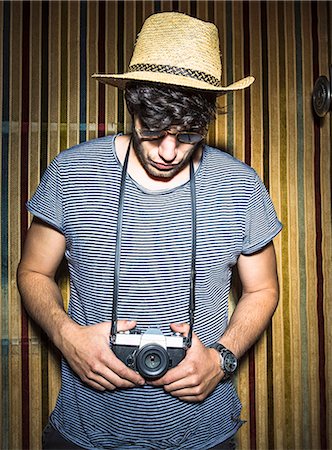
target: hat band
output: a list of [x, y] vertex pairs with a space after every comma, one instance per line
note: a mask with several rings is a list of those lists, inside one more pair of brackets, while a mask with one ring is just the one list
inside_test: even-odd
[[142, 64], [133, 65], [128, 67], [128, 72], [154, 72], [165, 73], [175, 75], [180, 75], [186, 77], [192, 78], [201, 81], [203, 81], [213, 86], [217, 87], [221, 87], [221, 83], [218, 79], [211, 75], [201, 71], [166, 65], [148, 64]]

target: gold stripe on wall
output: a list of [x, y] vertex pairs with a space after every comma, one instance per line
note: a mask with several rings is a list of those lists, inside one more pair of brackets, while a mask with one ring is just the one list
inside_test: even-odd
[[[232, 35], [233, 43], [233, 68], [232, 66], [233, 74], [233, 81], [243, 78], [243, 36], [239, 33], [234, 33], [234, 30], [238, 30], [243, 29], [242, 4], [241, 2], [234, 2], [232, 5], [232, 25], [233, 37]], [[234, 156], [244, 161], [245, 157], [244, 156], [244, 92], [238, 92], [235, 96], [233, 93], [233, 106], [234, 134], [233, 138], [234, 140]]]
[[[251, 109], [250, 113], [251, 143], [251, 165], [257, 172], [261, 179], [264, 179], [263, 140], [263, 108], [262, 69], [262, 63], [261, 59], [262, 51], [260, 6], [258, 2], [253, 2], [250, 6], [249, 26], [250, 36], [250, 72], [255, 76], [256, 80], [253, 88], [250, 93], [250, 105]], [[266, 411], [268, 411], [268, 397], [266, 394], [268, 383], [268, 373], [267, 368], [268, 348], [267, 335], [265, 332], [255, 347], [254, 357], [255, 361], [255, 403], [260, 406], [256, 408], [256, 447], [260, 448], [268, 442], [268, 437], [269, 425], [268, 421], [269, 417]]]
[[[215, 141], [214, 143], [218, 148], [227, 149], [227, 112], [229, 109], [229, 95], [219, 96], [217, 103], [218, 108], [216, 118], [214, 124], [213, 124], [215, 132]], [[227, 56], [225, 40], [226, 40], [226, 18], [225, 3], [219, 2], [214, 3], [214, 16], [215, 14], [214, 22], [218, 28], [219, 32], [222, 72], [222, 85], [231, 84], [227, 82], [227, 73], [225, 69], [227, 62]], [[209, 143], [210, 141], [210, 135], [209, 137]]]
[[[40, 96], [41, 76], [40, 70], [41, 66], [40, 56], [41, 52], [41, 3], [30, 4], [30, 20], [34, 27], [30, 27], [30, 77], [29, 81], [30, 103], [30, 121], [29, 144], [29, 195], [34, 192], [34, 188], [37, 184], [39, 180], [39, 173], [40, 135], [42, 128], [40, 120], [41, 118], [41, 100]], [[40, 342], [40, 329], [30, 321], [29, 326], [29, 337], [30, 341], [29, 350], [29, 401], [30, 411], [34, 411], [30, 416], [29, 430], [30, 432], [30, 443], [32, 448], [38, 448], [40, 440], [39, 436], [42, 425], [41, 415], [42, 407], [42, 389], [41, 346], [45, 345]]]
[[[132, 54], [133, 46], [135, 42], [136, 36], [136, 17], [135, 2], [130, 1], [124, 3], [124, 7], [125, 27], [125, 33], [123, 33], [124, 55], [124, 68], [128, 68]], [[131, 131], [131, 121], [129, 113], [127, 112], [124, 104], [123, 103], [124, 111], [124, 128], [125, 132], [130, 133]], [[127, 25], [130, 24], [130, 26]]]
[[61, 6], [61, 2], [49, 2], [49, 31], [48, 35], [49, 39], [49, 75], [48, 79], [49, 103], [48, 141], [48, 161], [52, 160], [60, 151], [60, 128], [61, 124], [59, 120], [60, 98], [61, 94], [61, 80], [60, 76], [61, 56]]
[[[320, 446], [319, 431], [320, 427], [319, 418], [319, 386], [317, 378], [317, 368], [319, 364], [318, 346], [317, 317], [317, 305], [316, 301], [317, 289], [316, 263], [315, 252], [316, 233], [315, 222], [315, 200], [314, 177], [314, 140], [310, 99], [310, 95], [313, 84], [312, 73], [312, 61], [308, 57], [307, 64], [303, 64], [303, 89], [304, 99], [308, 99], [304, 106], [304, 152], [305, 202], [306, 225], [305, 229], [306, 239], [306, 277], [307, 309], [308, 333], [307, 340], [309, 360], [308, 375], [308, 382], [309, 406], [312, 411], [310, 418], [309, 428], [310, 432], [310, 445], [314, 448]], [[303, 55], [312, 55], [312, 41], [309, 37], [307, 32], [311, 30], [311, 13], [310, 4], [303, 4], [301, 9], [302, 13], [302, 32]]]
[[[322, 238], [324, 285], [324, 307], [325, 329], [328, 335], [332, 329], [332, 302], [330, 301], [332, 289], [332, 259], [331, 255], [332, 241], [332, 226], [331, 219], [332, 215], [331, 208], [331, 152], [332, 144], [331, 139], [332, 115], [325, 117], [323, 126], [320, 129], [322, 155], [320, 168], [321, 172], [322, 213], [322, 225], [324, 232]], [[332, 8], [323, 3], [317, 3], [319, 21], [318, 25], [320, 50], [319, 59], [320, 74], [324, 74], [328, 76], [330, 66], [332, 62]], [[325, 372], [327, 381], [331, 377], [332, 369], [332, 357], [331, 344], [332, 340], [327, 338], [325, 342], [325, 346], [326, 367]], [[327, 429], [332, 430], [332, 389], [327, 389], [327, 397], [326, 401], [327, 405]], [[323, 30], [327, 30], [326, 34]]]
[[89, 140], [96, 138], [98, 134], [97, 132], [98, 120], [98, 84], [91, 77], [98, 67], [97, 59], [98, 53], [98, 2], [87, 2], [88, 13], [87, 48], [87, 116], [88, 124], [93, 124], [95, 128], [93, 129], [87, 126], [87, 134], [86, 139]]
[[[106, 30], [106, 39], [108, 43], [106, 50], [106, 73], [117, 73], [117, 59], [113, 56], [117, 54], [117, 36], [118, 32], [117, 11], [117, 6], [116, 2], [106, 2], [106, 15], [107, 13], [106, 22], [107, 23]], [[118, 123], [117, 109], [118, 93], [117, 89], [107, 88], [106, 86], [106, 121], [108, 125], [107, 128], [107, 134], [113, 134], [117, 132], [118, 127], [117, 123]], [[88, 78], [91, 74], [87, 74]]]
[[79, 141], [80, 119], [79, 113], [80, 97], [80, 19], [80, 2], [68, 2], [68, 22], [67, 26], [68, 32], [68, 45], [69, 59], [72, 63], [68, 65], [68, 120], [67, 118], [68, 126], [68, 148], [78, 143]]
[[[293, 4], [286, 4], [284, 13], [285, 23], [286, 57], [286, 66], [287, 70], [286, 83], [287, 127], [287, 163], [288, 169], [287, 178], [289, 186], [288, 189], [288, 216], [289, 230], [298, 230], [298, 208], [297, 175], [298, 171], [297, 158], [296, 123], [296, 109], [297, 105], [296, 90], [295, 64], [296, 58], [294, 37], [295, 21]], [[302, 384], [299, 380], [299, 376], [302, 372], [301, 361], [301, 321], [299, 297], [299, 264], [298, 257], [299, 251], [297, 239], [290, 239], [288, 252], [289, 268], [289, 298], [291, 334], [291, 355], [292, 369], [290, 373], [290, 377], [292, 388], [292, 397], [290, 402], [292, 409], [292, 429], [298, 430], [293, 435], [293, 446], [298, 449], [301, 444], [301, 441], [305, 441], [305, 434], [308, 432], [303, 427], [302, 415], [303, 407], [301, 395], [301, 388]]]
[[[268, 132], [269, 136], [269, 175], [270, 183], [269, 190], [275, 206], [277, 214], [282, 220], [281, 214], [282, 210], [280, 188], [280, 160], [279, 137], [279, 125], [280, 121], [278, 104], [279, 92], [279, 74], [277, 69], [278, 53], [277, 4], [274, 2], [267, 2], [267, 18], [268, 40], [267, 44], [268, 60], [268, 94], [269, 128]], [[284, 444], [284, 437], [286, 432], [284, 422], [284, 416], [277, 413], [284, 408], [285, 388], [283, 381], [284, 369], [284, 362], [282, 358], [282, 350], [284, 346], [283, 321], [284, 312], [283, 303], [283, 279], [281, 276], [280, 281], [280, 302], [273, 319], [272, 338], [273, 349], [279, 349], [273, 352], [273, 404], [274, 408], [273, 427], [274, 444], [276, 449], [282, 448]], [[275, 239], [275, 246], [278, 263], [278, 273], [282, 274], [283, 267], [282, 262], [282, 239]]]
[[8, 248], [13, 250], [10, 254], [10, 265], [8, 285], [9, 309], [8, 307], [9, 349], [9, 426], [17, 432], [9, 434], [9, 443], [14, 449], [20, 446], [22, 437], [21, 430], [22, 417], [21, 410], [21, 401], [22, 397], [21, 386], [21, 318], [20, 303], [14, 287], [15, 273], [14, 265], [20, 255], [20, 219], [19, 215], [21, 194], [20, 189], [20, 163], [21, 129], [20, 105], [21, 91], [21, 75], [22, 69], [21, 62], [22, 18], [22, 4], [18, 4], [17, 14], [11, 14], [10, 19], [10, 78], [11, 96], [9, 132], [9, 164], [8, 179], [9, 183], [8, 214], [8, 239], [9, 237]]

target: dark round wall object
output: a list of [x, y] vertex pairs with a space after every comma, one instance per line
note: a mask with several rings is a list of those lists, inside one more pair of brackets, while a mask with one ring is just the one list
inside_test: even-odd
[[320, 76], [316, 81], [312, 95], [313, 107], [315, 112], [318, 117], [324, 117], [330, 109], [331, 105], [331, 84], [326, 76]]

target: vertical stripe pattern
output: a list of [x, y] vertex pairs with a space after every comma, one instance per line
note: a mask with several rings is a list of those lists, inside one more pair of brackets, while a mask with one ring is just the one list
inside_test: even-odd
[[[0, 4], [0, 24], [1, 208], [1, 300], [0, 315], [1, 337], [1, 448], [37, 449], [40, 445], [38, 437], [54, 404], [59, 386], [59, 357], [45, 337], [26, 315], [21, 305], [15, 281], [15, 272], [31, 216], [26, 212], [25, 203], [34, 191], [45, 168], [57, 153], [71, 145], [99, 136], [129, 129], [130, 124], [121, 93], [90, 79], [92, 72], [125, 71], [138, 32], [144, 19], [154, 12], [175, 10], [216, 22], [220, 32], [224, 83], [228, 84], [248, 74], [256, 76], [255, 84], [247, 92], [230, 93], [219, 99], [219, 114], [209, 133], [210, 145], [218, 145], [255, 168], [268, 189], [285, 230], [275, 240], [280, 286], [280, 303], [269, 329], [243, 360], [236, 378], [237, 389], [243, 405], [242, 418], [247, 421], [238, 434], [239, 449], [322, 450], [332, 447], [332, 306], [330, 301], [332, 277], [331, 188], [331, 113], [322, 120], [313, 118], [311, 99], [313, 85], [319, 75], [328, 75], [332, 57], [332, 7], [330, 2], [264, 1], [260, 2], [242, 1], [91, 1], [82, 0], [73, 2], [5, 1]], [[66, 270], [62, 270], [58, 279], [66, 302], [68, 297]]]
[[[324, 280], [324, 276], [322, 264], [322, 235], [321, 184], [321, 145], [320, 124], [316, 119], [314, 129], [314, 175], [315, 197], [315, 214], [316, 236], [316, 260], [317, 282], [317, 306], [319, 357], [320, 362], [318, 371], [319, 387], [320, 415], [320, 443], [322, 448], [327, 448], [327, 442], [326, 429], [327, 425], [326, 414], [326, 376], [325, 369], [326, 365], [325, 350], [325, 330], [324, 307], [324, 294], [323, 290]], [[312, 3], [311, 11], [312, 13], [312, 30], [313, 52], [313, 78], [316, 79], [319, 75], [319, 62], [318, 57], [320, 48], [319, 44], [318, 31], [317, 3]]]
[[[21, 247], [25, 236], [28, 223], [28, 218], [25, 206], [28, 190], [27, 191], [29, 164], [29, 134], [30, 130], [29, 109], [30, 75], [30, 3], [24, 1], [22, 11], [22, 67], [21, 90], [21, 170], [20, 170], [21, 184]], [[29, 448], [29, 437], [30, 401], [29, 392], [30, 388], [29, 383], [29, 339], [28, 320], [27, 315], [22, 308], [21, 320], [22, 334], [21, 354], [22, 360], [21, 386], [22, 390], [22, 446], [24, 450]]]
[[9, 405], [9, 386], [10, 382], [9, 365], [9, 309], [8, 286], [8, 180], [9, 135], [9, 102], [10, 76], [9, 72], [10, 54], [10, 7], [9, 3], [5, 3], [0, 8], [2, 8], [2, 66], [2, 100], [1, 105], [2, 109], [1, 152], [1, 166], [2, 170], [1, 185], [1, 339], [1, 384], [2, 390], [1, 421], [2, 443], [4, 447], [9, 447], [9, 426], [10, 420], [9, 416], [10, 412]]

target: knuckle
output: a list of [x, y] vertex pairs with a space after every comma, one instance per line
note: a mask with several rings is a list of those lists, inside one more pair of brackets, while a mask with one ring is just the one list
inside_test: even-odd
[[127, 375], [126, 374], [127, 371], [125, 367], [120, 367], [116, 370], [116, 374], [117, 373], [119, 377], [123, 378]]
[[196, 375], [196, 370], [194, 366], [195, 365], [190, 364], [187, 369], [188, 373], [188, 375], [192, 376]]
[[197, 386], [195, 390], [195, 392], [196, 396], [200, 397], [201, 396], [204, 394], [204, 391], [202, 386]]
[[88, 369], [86, 369], [83, 374], [83, 375], [86, 380], [90, 380], [93, 376], [93, 374], [92, 370]]
[[122, 380], [118, 383], [118, 387], [123, 389], [129, 387], [130, 385], [131, 384], [125, 381], [126, 380]]
[[85, 383], [89, 383], [90, 381], [88, 377], [83, 374], [81, 375], [80, 376], [81, 380]]
[[93, 361], [90, 365], [90, 371], [95, 374], [99, 374], [101, 370], [101, 365], [99, 361]]

